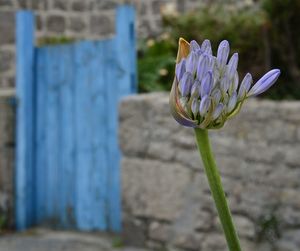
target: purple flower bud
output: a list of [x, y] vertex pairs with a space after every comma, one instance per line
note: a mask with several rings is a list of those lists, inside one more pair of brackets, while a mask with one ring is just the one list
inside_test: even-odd
[[234, 53], [230, 59], [228, 64], [227, 67], [227, 74], [229, 78], [232, 78], [235, 74], [237, 69], [238, 61], [238, 53]]
[[239, 88], [238, 95], [238, 100], [242, 100], [246, 95], [250, 88], [253, 80], [252, 81], [252, 77], [250, 73], [247, 73], [242, 81], [242, 82]]
[[217, 60], [219, 67], [224, 67], [227, 62], [229, 54], [229, 50], [230, 50], [228, 41], [227, 40], [223, 40], [219, 45], [217, 55]]
[[220, 102], [222, 95], [221, 96], [221, 91], [219, 89], [215, 89], [212, 93], [211, 96], [213, 100], [214, 103], [217, 104]]
[[180, 81], [182, 77], [186, 70], [185, 64], [186, 66], [186, 61], [187, 60], [183, 59], [177, 64], [176, 65], [175, 73], [178, 81]]
[[208, 95], [205, 95], [201, 100], [199, 110], [200, 115], [203, 117], [208, 111], [210, 107], [211, 101]]
[[220, 86], [222, 92], [225, 93], [227, 92], [230, 86], [230, 80], [226, 75], [221, 79]]
[[191, 91], [191, 95], [197, 98], [201, 95], [200, 94], [201, 83], [197, 78], [192, 86]]
[[237, 94], [235, 91], [229, 99], [227, 106], [227, 112], [229, 113], [233, 111], [237, 103]]
[[204, 53], [210, 54], [208, 55], [212, 55], [212, 50], [210, 41], [207, 39], [206, 39], [202, 42], [201, 49]]
[[224, 40], [219, 44], [216, 57], [212, 55], [212, 50], [210, 40], [204, 40], [200, 46], [194, 39], [189, 43], [181, 38], [179, 41], [179, 49], [177, 54], [176, 63], [175, 76], [170, 95], [170, 104], [171, 112], [176, 121], [183, 125], [195, 128], [212, 129], [220, 128], [224, 124], [226, 120], [233, 116], [239, 111], [240, 107], [245, 99], [251, 96], [255, 96], [265, 91], [273, 85], [280, 75], [280, 70], [276, 69], [272, 70], [267, 73], [252, 87], [252, 77], [250, 73], [247, 73], [239, 86], [239, 76], [237, 70], [239, 58], [238, 53], [234, 53], [229, 60], [229, 45], [228, 41]]
[[204, 76], [208, 70], [209, 58], [210, 57], [206, 54], [202, 54], [200, 57], [200, 58], [197, 69], [197, 78], [201, 81]]
[[197, 98], [196, 98], [194, 99], [193, 100], [191, 106], [192, 113], [193, 113], [196, 118], [198, 111], [199, 113], [199, 102]]
[[193, 82], [193, 77], [191, 73], [189, 72], [185, 72], [182, 78], [179, 83], [179, 89], [182, 96], [185, 97], [189, 95], [190, 93]]
[[188, 56], [186, 60], [186, 71], [187, 71], [193, 74], [196, 72], [198, 57], [196, 53], [197, 52], [192, 51]]
[[275, 83], [278, 78], [280, 74], [280, 70], [278, 69], [273, 69], [265, 74], [262, 78], [259, 79], [256, 83], [250, 90], [248, 93], [248, 96], [255, 96], [260, 94], [264, 92], [268, 89]]
[[211, 92], [213, 87], [213, 81], [212, 72], [208, 71], [210, 72], [207, 72], [201, 82], [201, 91], [200, 89], [201, 98], [205, 96], [206, 95], [210, 95]]
[[190, 50], [196, 52], [201, 49], [200, 48], [200, 47], [198, 43], [194, 40], [193, 39], [190, 43]]
[[223, 110], [224, 106], [222, 103], [219, 103], [216, 107], [212, 115], [212, 120], [214, 120], [218, 118], [221, 114]]

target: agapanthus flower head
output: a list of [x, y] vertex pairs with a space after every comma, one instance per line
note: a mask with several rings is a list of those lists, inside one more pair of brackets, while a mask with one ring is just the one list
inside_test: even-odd
[[222, 127], [227, 120], [239, 112], [244, 101], [251, 96], [256, 96], [264, 92], [274, 84], [280, 75], [280, 69], [274, 69], [268, 72], [252, 86], [253, 80], [251, 74], [248, 72], [240, 82], [237, 70], [239, 58], [238, 53], [234, 53], [230, 58], [230, 49], [228, 41], [224, 40], [220, 43], [217, 52], [217, 56], [213, 55], [210, 41], [207, 39], [200, 45], [194, 40], [189, 43], [180, 37], [175, 72], [175, 76], [170, 96], [170, 102], [171, 112], [176, 121], [185, 126], [206, 129], [216, 129]]

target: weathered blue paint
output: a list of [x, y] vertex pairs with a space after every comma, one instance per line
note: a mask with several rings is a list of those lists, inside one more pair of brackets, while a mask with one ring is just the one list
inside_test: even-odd
[[17, 143], [16, 156], [17, 167], [15, 171], [16, 211], [16, 227], [21, 230], [25, 229], [33, 221], [34, 213], [34, 186], [28, 186], [28, 182], [32, 184], [32, 179], [34, 178], [33, 167], [33, 154], [34, 150], [33, 139], [33, 108], [34, 110], [33, 103], [34, 103], [33, 96], [34, 85], [33, 76], [34, 52], [33, 42], [34, 36], [34, 19], [31, 13], [26, 11], [17, 12], [16, 20], [17, 24], [16, 34], [18, 38], [16, 45], [17, 56], [16, 58], [17, 64], [16, 71], [17, 75], [16, 82], [16, 92], [18, 105], [17, 110], [17, 123], [18, 123], [16, 139]]
[[126, 5], [117, 9], [116, 31], [117, 51], [119, 70], [119, 78], [118, 78], [120, 90], [120, 95], [127, 95], [133, 93], [137, 91], [137, 84], [136, 61], [136, 49], [135, 26], [135, 12], [133, 7]]
[[34, 224], [44, 225], [62, 228], [73, 228], [83, 230], [105, 230], [120, 231], [121, 227], [120, 162], [120, 152], [117, 139], [118, 121], [118, 102], [122, 96], [136, 92], [135, 39], [133, 29], [134, 11], [132, 7], [125, 5], [117, 9], [116, 29], [117, 33], [114, 38], [100, 41], [84, 41], [67, 45], [49, 46], [34, 49], [33, 42], [33, 15], [28, 12], [22, 12], [18, 14], [17, 44], [18, 48], [17, 73], [17, 81], [19, 102], [18, 109], [18, 137], [16, 175], [16, 218], [18, 229], [23, 229]]

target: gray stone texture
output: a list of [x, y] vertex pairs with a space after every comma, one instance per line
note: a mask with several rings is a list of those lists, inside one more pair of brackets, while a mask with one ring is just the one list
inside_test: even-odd
[[31, 229], [24, 232], [16, 234], [4, 234], [0, 236], [0, 250], [3, 251], [146, 251], [146, 249], [139, 248], [127, 246], [123, 246], [120, 237], [106, 234], [96, 233], [68, 232], [56, 231], [52, 231], [44, 229]]
[[15, 132], [14, 128], [15, 120], [15, 108], [14, 101], [10, 98], [0, 98], [0, 224], [1, 224], [0, 228], [4, 226], [9, 227], [13, 226], [14, 190], [13, 180], [14, 174], [14, 149], [15, 143], [14, 138]]
[[[144, 223], [131, 232], [132, 237], [141, 230], [146, 236], [148, 247], [165, 246], [171, 249], [213, 251], [226, 250], [225, 242], [201, 162], [196, 147], [193, 130], [179, 126], [170, 115], [168, 101], [168, 94], [162, 93], [126, 97], [120, 105], [120, 144], [123, 152], [122, 169], [122, 185], [125, 231], [127, 225], [138, 220]], [[245, 251], [261, 250], [259, 251], [299, 251], [300, 229], [300, 141], [299, 135], [300, 121], [300, 102], [275, 102], [252, 99], [246, 102], [240, 114], [226, 123], [225, 127], [220, 130], [210, 131], [213, 147], [220, 170], [224, 186], [243, 247]]]
[[58, 15], [52, 15], [54, 16], [49, 16], [46, 21], [47, 29], [49, 32], [62, 33], [65, 31], [66, 23], [64, 16]]

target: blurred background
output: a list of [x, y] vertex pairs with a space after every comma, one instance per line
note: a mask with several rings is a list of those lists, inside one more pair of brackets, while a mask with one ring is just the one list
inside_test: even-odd
[[[215, 54], [220, 40], [230, 40], [231, 52], [239, 52], [239, 78], [250, 72], [256, 82], [268, 69], [279, 68], [282, 73], [277, 83], [270, 90], [248, 105], [248, 112], [243, 113], [228, 127], [212, 135], [218, 161], [223, 168], [221, 172], [224, 177], [225, 189], [230, 201], [245, 250], [282, 251], [298, 251], [300, 246], [300, 173], [299, 169], [300, 137], [300, 67], [300, 0], [226, 0], [31, 0], [0, 0], [0, 236], [0, 251], [11, 251], [52, 250], [110, 250], [116, 248], [125, 248], [127, 244], [157, 250], [188, 250], [221, 251], [226, 249], [215, 211], [210, 199], [200, 160], [196, 152], [192, 133], [178, 126], [169, 115], [167, 93], [155, 93], [169, 91], [174, 77], [174, 65], [179, 37], [200, 42], [205, 39], [210, 39]], [[17, 111], [21, 101], [16, 96], [17, 62], [16, 47], [16, 13], [23, 9], [33, 11], [35, 18], [35, 48], [41, 48], [72, 45], [83, 40], [100, 41], [130, 34], [134, 39], [123, 48], [131, 47], [129, 54], [124, 53], [119, 66], [110, 66], [114, 71], [103, 75], [126, 76], [116, 86], [124, 82], [129, 87], [112, 97], [113, 108], [105, 106], [101, 111], [97, 109], [110, 99], [105, 96], [109, 93], [104, 84], [100, 89], [93, 88], [82, 104], [75, 100], [74, 107], [83, 107], [80, 112], [100, 117], [98, 121], [87, 122], [78, 136], [83, 139], [68, 152], [72, 157], [85, 142], [85, 137], [97, 139], [105, 136], [95, 133], [98, 123], [106, 134], [112, 133], [112, 138], [105, 138], [101, 158], [97, 158], [97, 149], [92, 153], [93, 159], [87, 180], [77, 175], [75, 184], [93, 184], [85, 190], [80, 188], [69, 197], [78, 198], [81, 190], [82, 197], [92, 189], [90, 201], [104, 200], [102, 219], [109, 225], [110, 218], [116, 216], [118, 236], [59, 232], [48, 232], [44, 230], [31, 230], [24, 235], [15, 234], [18, 223], [16, 217], [18, 194], [16, 190], [17, 169], [16, 150], [17, 146], [16, 129], [21, 124], [17, 119]], [[109, 156], [119, 156], [119, 149], [122, 154], [121, 164], [116, 163], [117, 169], [115, 190], [122, 193], [98, 194], [99, 170], [105, 166], [106, 177], [112, 168], [110, 164], [105, 164]], [[37, 226], [58, 229], [81, 230], [111, 232], [110, 227], [89, 226], [84, 229], [73, 218], [75, 213], [69, 208], [64, 213], [72, 216], [67, 228], [56, 219]], [[116, 9], [124, 4], [128, 4], [134, 8], [135, 14], [134, 24], [135, 32], [117, 25]], [[66, 75], [77, 76], [75, 71], [69, 72], [59, 64], [59, 51], [55, 68], [63, 69], [57, 75], [53, 74], [51, 81], [59, 84]], [[93, 211], [88, 217], [90, 222], [97, 222], [98, 209], [78, 201], [78, 207], [85, 212]], [[54, 100], [57, 117], [63, 114], [64, 88], [59, 88], [60, 99]], [[102, 81], [95, 76], [101, 68], [94, 67], [87, 75], [87, 85]], [[114, 130], [109, 129], [108, 116], [104, 109], [112, 109]], [[39, 189], [32, 183], [25, 183], [34, 199]], [[116, 205], [112, 206], [117, 212], [112, 213], [106, 202], [116, 194]], [[107, 154], [110, 143], [118, 148], [116, 155]], [[76, 128], [57, 119], [64, 131]], [[56, 169], [56, 184], [62, 183], [60, 166]], [[84, 170], [91, 165], [83, 162], [75, 167]], [[48, 127], [45, 134], [47, 139], [54, 135]], [[112, 58], [107, 58], [106, 65], [114, 65]], [[25, 109], [24, 114], [31, 118], [31, 110]], [[119, 111], [115, 108], [125, 96]], [[36, 133], [37, 127], [33, 127], [32, 132]], [[67, 149], [62, 143], [62, 152]], [[59, 194], [60, 187], [53, 192]], [[120, 27], [118, 35], [115, 26]], [[37, 203], [33, 200], [29, 207]], [[25, 242], [27, 249], [22, 249]], [[76, 60], [71, 57], [73, 65]]]

